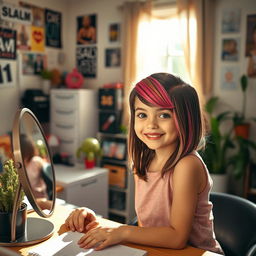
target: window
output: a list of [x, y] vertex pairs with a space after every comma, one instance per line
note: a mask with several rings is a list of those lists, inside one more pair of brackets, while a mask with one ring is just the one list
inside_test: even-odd
[[181, 42], [181, 37], [179, 19], [176, 17], [166, 19], [154, 18], [149, 21], [142, 20], [139, 24], [137, 59], [138, 79], [139, 80], [153, 73], [160, 72], [166, 72], [174, 74], [180, 77], [187, 82], [190, 83], [189, 75], [186, 69], [184, 54]]

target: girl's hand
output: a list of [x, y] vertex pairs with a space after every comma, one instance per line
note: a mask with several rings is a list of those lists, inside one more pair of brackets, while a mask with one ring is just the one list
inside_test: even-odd
[[124, 239], [124, 234], [123, 229], [122, 231], [120, 227], [118, 228], [105, 228], [99, 227], [89, 230], [83, 237], [82, 236], [78, 242], [78, 245], [82, 248], [88, 249], [89, 248], [96, 247], [93, 249], [97, 250], [100, 250], [105, 248], [111, 245], [117, 244], [123, 241]]
[[70, 230], [75, 231], [81, 232], [89, 230], [96, 227], [98, 224], [98, 222], [96, 220], [95, 213], [91, 210], [87, 208], [78, 208], [71, 212], [71, 213], [67, 219], [66, 218], [65, 224]]

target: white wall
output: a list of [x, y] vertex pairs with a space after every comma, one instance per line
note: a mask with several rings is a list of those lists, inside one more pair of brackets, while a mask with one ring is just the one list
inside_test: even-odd
[[[85, 88], [95, 88], [102, 87], [105, 83], [122, 82], [122, 67], [117, 67], [105, 68], [105, 49], [108, 48], [117, 47], [121, 46], [121, 42], [112, 43], [108, 41], [108, 29], [110, 23], [122, 23], [122, 13], [121, 8], [119, 8], [125, 0], [110, 0], [106, 1], [102, 0], [78, 0], [73, 2], [68, 7], [68, 11], [69, 23], [67, 48], [68, 48], [67, 56], [68, 62], [68, 70], [72, 70], [76, 65], [76, 58], [75, 54], [76, 50], [76, 27], [77, 17], [89, 14], [97, 14], [97, 46], [98, 50], [97, 65], [97, 78], [85, 78], [84, 85]], [[121, 25], [121, 35], [122, 33], [122, 24]], [[121, 57], [121, 65], [122, 63], [122, 55]]]
[[[12, 125], [15, 114], [19, 106], [20, 98], [24, 89], [29, 88], [40, 88], [41, 82], [40, 78], [37, 76], [18, 76], [19, 70], [18, 60], [19, 56], [19, 51], [18, 51], [17, 62], [17, 82], [14, 87], [10, 88], [4, 88], [0, 89], [0, 135], [3, 134], [12, 129]], [[26, 0], [24, 2], [39, 6], [44, 8], [46, 7], [53, 10], [58, 11], [62, 13], [62, 21], [63, 19], [62, 28], [62, 40], [63, 48], [60, 50], [56, 50], [53, 48], [46, 48], [46, 52], [50, 53], [51, 55], [55, 54], [57, 56], [58, 52], [62, 51], [66, 52], [67, 47], [66, 44], [68, 40], [67, 35], [68, 18], [67, 13], [67, 2], [63, 0]], [[6, 0], [5, 3], [8, 3], [18, 5], [20, 1], [16, 0], [10, 1]], [[59, 68], [65, 69], [65, 66]]]
[[[240, 78], [242, 74], [246, 74], [247, 70], [248, 60], [245, 56], [246, 34], [246, 19], [248, 14], [256, 14], [256, 4], [255, 0], [217, 0], [216, 16], [215, 39], [215, 52], [214, 75], [214, 94], [219, 96], [225, 104], [221, 107], [230, 108], [236, 110], [241, 111], [242, 107], [242, 93], [240, 87]], [[229, 8], [241, 8], [241, 19], [240, 32], [238, 33], [221, 34], [221, 19], [223, 10]], [[226, 38], [240, 38], [240, 47], [239, 62], [223, 62], [221, 59], [221, 51], [222, 39]], [[233, 90], [223, 90], [221, 87], [221, 71], [223, 67], [229, 67], [232, 66], [238, 67], [239, 71], [238, 77], [239, 77], [238, 85], [237, 89]], [[255, 110], [256, 88], [256, 79], [250, 78], [247, 93], [247, 102], [246, 117], [256, 117]], [[256, 139], [256, 126], [253, 122], [251, 129], [251, 138]]]

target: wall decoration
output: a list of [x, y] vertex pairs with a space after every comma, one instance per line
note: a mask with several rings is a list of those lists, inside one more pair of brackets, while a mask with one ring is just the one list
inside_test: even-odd
[[0, 59], [16, 59], [16, 31], [14, 30], [9, 29], [5, 29], [0, 27]]
[[61, 13], [59, 12], [54, 11], [47, 9], [45, 9], [45, 24], [46, 42], [46, 46], [54, 47], [56, 48], [60, 48], [62, 47], [61, 38], [61, 22], [62, 24]]
[[247, 23], [246, 42], [246, 50], [245, 54], [248, 58], [249, 56], [248, 63], [248, 67], [247, 72], [249, 77], [256, 77], [256, 14], [252, 15], [248, 15], [247, 18]]
[[32, 21], [32, 13], [30, 9], [19, 7], [11, 4], [3, 3], [1, 0], [0, 5], [0, 19], [12, 22], [16, 22], [25, 24], [30, 25]]
[[20, 6], [27, 8], [29, 10], [31, 10], [32, 14], [32, 25], [35, 26], [39, 27], [43, 27], [45, 26], [44, 13], [44, 9], [40, 7], [33, 5], [29, 3], [24, 2], [20, 2]]
[[79, 72], [83, 74], [84, 77], [96, 78], [97, 68], [97, 47], [95, 46], [88, 46], [86, 47], [77, 47], [76, 52], [76, 61], [77, 67]]
[[121, 64], [121, 52], [120, 48], [108, 48], [110, 49], [106, 49], [105, 54], [105, 66], [108, 67], [119, 67]]
[[222, 14], [221, 26], [222, 28], [222, 33], [233, 33], [240, 32], [241, 11], [240, 9], [235, 9], [229, 8], [231, 9], [223, 9]]
[[109, 41], [112, 42], [116, 42], [120, 41], [120, 24], [116, 23], [112, 23], [114, 24], [110, 24], [109, 27]]
[[44, 52], [45, 46], [45, 33], [44, 28], [31, 26], [31, 50], [33, 51]]
[[16, 62], [15, 60], [9, 61], [11, 60], [1, 60], [0, 65], [0, 88], [9, 87], [15, 86], [17, 77], [16, 76]]
[[227, 67], [226, 68], [225, 66], [221, 68], [221, 88], [224, 90], [233, 90], [238, 88], [239, 78], [240, 71], [238, 67], [233, 66]]
[[102, 155], [103, 159], [110, 159], [125, 160], [126, 158], [126, 140], [122, 138], [106, 138], [102, 140]]
[[22, 50], [31, 50], [31, 26], [17, 23], [15, 26], [15, 27], [17, 31], [17, 49]]
[[93, 15], [89, 15], [81, 16], [77, 17], [77, 44], [80, 45], [84, 45], [93, 44], [97, 43], [97, 15], [95, 14], [91, 14]]
[[240, 39], [236, 38], [227, 38], [222, 40], [222, 60], [227, 61], [237, 61], [239, 60], [240, 46]]
[[42, 54], [27, 53], [23, 53], [21, 58], [22, 74], [25, 75], [39, 75], [43, 69], [46, 69], [46, 55]]

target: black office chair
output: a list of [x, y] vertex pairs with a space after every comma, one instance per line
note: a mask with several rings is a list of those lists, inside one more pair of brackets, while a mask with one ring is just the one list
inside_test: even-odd
[[256, 256], [256, 205], [248, 200], [240, 197], [224, 193], [220, 193], [212, 192], [210, 195], [210, 200], [212, 201], [213, 205], [214, 225], [216, 237], [223, 249], [226, 256]]

